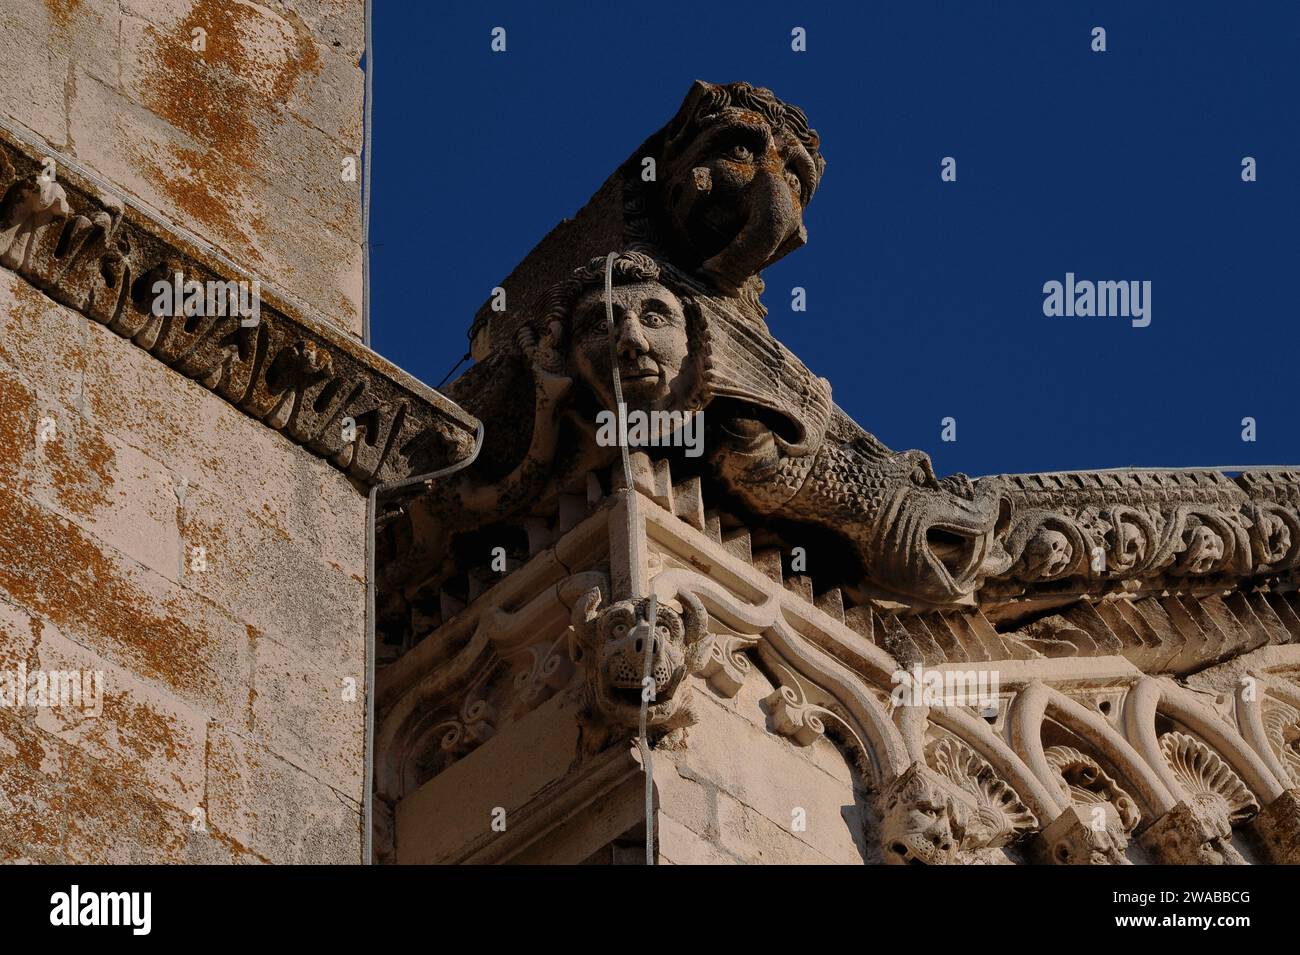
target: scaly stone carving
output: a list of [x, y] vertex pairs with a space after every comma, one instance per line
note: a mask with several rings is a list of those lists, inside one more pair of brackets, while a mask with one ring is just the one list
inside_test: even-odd
[[600, 610], [601, 592], [595, 588], [584, 595], [574, 606], [570, 648], [571, 657], [585, 672], [585, 705], [597, 731], [587, 748], [599, 748], [609, 737], [638, 730], [648, 653], [653, 692], [646, 708], [646, 730], [656, 738], [679, 733], [694, 721], [687, 678], [705, 668], [712, 646], [707, 613], [696, 596], [681, 593], [682, 613], [658, 603], [654, 622], [647, 620], [649, 598], [620, 601]]
[[[705, 414], [707, 457], [721, 482], [755, 512], [818, 526], [852, 545], [864, 569], [866, 591], [944, 604], [970, 594], [988, 574], [1004, 570], [1010, 563], [995, 536], [1007, 514], [1000, 483], [955, 477], [939, 482], [923, 452], [894, 453], [833, 408], [828, 384], [810, 373], [796, 357], [727, 300], [713, 296], [678, 269], [632, 251], [614, 261], [617, 360], [629, 411]], [[503, 435], [488, 449], [482, 465], [463, 475], [459, 490], [441, 490], [413, 507], [413, 520], [425, 529], [416, 535], [427, 541], [474, 520], [474, 513], [507, 513], [572, 481], [581, 472], [610, 465], [618, 450], [596, 442], [597, 413], [614, 410], [603, 288], [604, 260], [595, 260], [552, 289], [543, 314], [520, 336], [519, 363], [531, 366], [534, 379], [577, 383], [556, 399], [539, 397], [525, 414], [535, 425], [527, 447], [517, 436]], [[493, 389], [505, 372], [504, 355], [464, 376], [451, 393], [474, 413], [495, 419]]]
[[[893, 452], [834, 407], [828, 382], [814, 376], [763, 325], [757, 272], [804, 241], [803, 213], [825, 172], [817, 138], [800, 110], [753, 86], [696, 83], [672, 122], [649, 138], [618, 173], [626, 205], [614, 212], [604, 189], [583, 214], [595, 217], [587, 225], [625, 248], [614, 269], [618, 362], [633, 410], [705, 414], [710, 472], [740, 507], [785, 528], [811, 527], [856, 558], [836, 582], [855, 603], [885, 598], [924, 608], [976, 601], [994, 603], [1046, 594], [1201, 588], [1217, 582], [1291, 573], [1300, 565], [1300, 472], [1253, 472], [1235, 481], [1215, 472], [1136, 471], [938, 479], [922, 451]], [[475, 479], [483, 488], [478, 500], [509, 511], [609, 464], [613, 456], [591, 439], [597, 412], [614, 410], [602, 288], [603, 256], [564, 275], [547, 271], [572, 252], [558, 237], [547, 237], [546, 251], [511, 278], [534, 289], [526, 308], [493, 321], [492, 349], [452, 387], [452, 394], [483, 419], [531, 421], [534, 427], [491, 435]], [[464, 495], [434, 508], [425, 527], [451, 529], [475, 510]], [[557, 391], [544, 397], [516, 387], [523, 374], [552, 377]], [[643, 160], [658, 163], [654, 179], [642, 178]]]

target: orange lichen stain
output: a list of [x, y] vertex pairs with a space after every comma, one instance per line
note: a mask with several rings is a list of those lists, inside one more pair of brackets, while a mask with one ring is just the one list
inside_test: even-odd
[[[0, 369], [0, 447], [6, 451], [0, 459], [0, 476], [16, 479], [25, 452], [33, 446], [38, 425], [35, 395], [16, 377]], [[24, 478], [20, 483], [25, 488], [28, 482]]]
[[[251, 679], [249, 683], [247, 702], [247, 720], [250, 731], [255, 727], [255, 704], [258, 697], [253, 681]], [[250, 624], [246, 624], [246, 630], [249, 642], [249, 651], [250, 659], [255, 659], [256, 641], [263, 635], [263, 631]]]
[[[239, 244], [239, 251], [262, 258], [246, 239], [248, 222], [235, 222], [236, 209], [245, 214], [244, 188], [252, 182], [253, 170], [274, 165], [257, 161], [262, 144], [256, 118], [274, 118], [305, 77], [320, 72], [319, 54], [306, 29], [247, 4], [216, 0], [201, 0], [165, 34], [151, 27], [153, 60], [144, 84], [145, 106], [180, 130], [197, 148], [173, 144], [168, 147], [171, 169], [156, 166], [156, 157], [141, 155], [146, 175], [175, 205], [196, 220], [218, 231], [225, 242]], [[205, 32], [205, 50], [193, 50], [193, 32], [197, 27]], [[277, 32], [282, 44], [274, 43]]]
[[[25, 281], [19, 280], [8, 284], [12, 299], [6, 326], [20, 332], [24, 329], [35, 329], [43, 327], [46, 309], [51, 301]], [[31, 347], [34, 339], [16, 334], [8, 333], [0, 336], [0, 357], [15, 367], [22, 368], [29, 362], [46, 358], [44, 354], [28, 355], [23, 346]]]
[[144, 676], [189, 693], [199, 693], [209, 688], [214, 675], [201, 662], [210, 656], [216, 641], [173, 610], [175, 599], [159, 600], [134, 588], [96, 542], [75, 525], [62, 520], [1, 486], [0, 495], [8, 499], [0, 510], [0, 588], [15, 601], [69, 633], [90, 632], [108, 639], [125, 654], [125, 665]]
[[[135, 702], [127, 692], [115, 694], [105, 692], [102, 715], [94, 720], [87, 720], [83, 725], [93, 724], [92, 735], [87, 737], [107, 747], [118, 749], [126, 761], [141, 763], [160, 757], [172, 764], [181, 757], [181, 748], [177, 739], [176, 718], [160, 712], [147, 703]], [[114, 748], [108, 736], [110, 732], [115, 734], [119, 744]]]
[[121, 775], [82, 756], [75, 772], [70, 772], [64, 792], [67, 803], [67, 830], [64, 849], [73, 861], [88, 862], [110, 861], [113, 857], [106, 854], [119, 847], [129, 847], [133, 856], [140, 860], [163, 861], [180, 860], [185, 842], [183, 819], [179, 810], [166, 807], [147, 794], [132, 786]]
[[[236, 856], [247, 855], [262, 864], [273, 864], [271, 859], [244, 845], [232, 836], [209, 825], [208, 834], [211, 838], [221, 843]], [[246, 860], [233, 859], [237, 862]]]
[[49, 473], [59, 502], [72, 513], [85, 516], [109, 505], [110, 501], [106, 493], [114, 484], [113, 472], [116, 456], [111, 446], [96, 432], [87, 428], [81, 428], [73, 435], [46, 442], [43, 447]]
[[80, 5], [81, 0], [44, 0], [44, 5], [46, 9], [51, 23], [61, 32], [65, 32], [70, 25], [77, 9]]

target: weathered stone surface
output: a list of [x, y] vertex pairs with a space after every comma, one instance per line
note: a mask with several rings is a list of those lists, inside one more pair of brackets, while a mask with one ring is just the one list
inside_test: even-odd
[[[0, 738], [14, 753], [44, 751], [45, 773], [15, 764], [0, 844], [7, 857], [49, 861], [358, 861], [364, 720], [364, 494], [336, 469], [246, 416], [104, 327], [50, 300], [11, 273], [0, 269], [0, 411], [9, 448], [0, 473], [0, 666], [104, 675], [102, 710], [92, 715], [64, 708], [38, 708]], [[37, 812], [51, 816], [50, 829], [24, 834], [20, 819]], [[293, 796], [306, 819], [291, 824], [274, 803]], [[216, 736], [235, 759], [214, 768], [211, 752]], [[218, 816], [196, 829], [194, 813], [211, 814], [214, 800]], [[343, 703], [345, 679], [352, 679], [353, 699]]]
[[[341, 175], [343, 157], [360, 155], [364, 77], [358, 67], [364, 15], [358, 4], [304, 2], [261, 4], [201, 0], [178, 2], [84, 0], [33, 5], [4, 11], [0, 24], [5, 48], [14, 52], [0, 69], [5, 92], [0, 110], [163, 216], [212, 242], [250, 271], [276, 283], [323, 317], [358, 335], [361, 321], [360, 175], [348, 182]], [[194, 29], [204, 30], [202, 49], [195, 49]]]
[[204, 795], [204, 757], [208, 719], [199, 712], [69, 640], [47, 625], [40, 639], [36, 661], [43, 670], [76, 672], [102, 681], [102, 698], [93, 709], [84, 697], [81, 706], [52, 706], [36, 709], [33, 725], [94, 760], [99, 766], [128, 780], [160, 801], [187, 813], [201, 805]]
[[207, 815], [210, 826], [234, 847], [266, 860], [289, 863], [352, 864], [360, 860], [360, 807], [335, 790], [251, 740], [217, 728], [211, 733], [208, 757], [208, 792]]
[[307, 653], [291, 651], [266, 634], [254, 634], [253, 647], [254, 665], [251, 702], [253, 737], [296, 766], [310, 767], [316, 778], [359, 804], [363, 793], [364, 668], [345, 673], [321, 670]]

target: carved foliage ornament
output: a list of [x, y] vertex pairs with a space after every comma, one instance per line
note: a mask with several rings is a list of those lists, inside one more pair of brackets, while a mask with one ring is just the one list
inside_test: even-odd
[[1059, 864], [1129, 864], [1125, 851], [1141, 816], [1135, 801], [1094, 759], [1074, 747], [1053, 745], [1044, 753], [1049, 765], [1057, 775], [1058, 789], [1079, 811], [1080, 825], [1070, 826], [1048, 850], [1050, 861]]
[[[1250, 819], [1259, 812], [1259, 804], [1240, 778], [1221, 757], [1200, 740], [1181, 732], [1169, 732], [1160, 737], [1160, 750], [1188, 797], [1183, 814], [1188, 818], [1181, 828], [1180, 861], [1192, 861], [1185, 857], [1190, 853], [1195, 860], [1207, 864], [1242, 864], [1244, 860], [1232, 845], [1232, 827]], [[1196, 832], [1189, 842], [1185, 834], [1192, 830]]]

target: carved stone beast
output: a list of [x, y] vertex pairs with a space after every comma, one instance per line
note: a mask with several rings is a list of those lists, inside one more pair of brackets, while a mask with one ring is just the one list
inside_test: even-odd
[[[638, 730], [643, 699], [645, 693], [647, 734], [654, 738], [678, 733], [694, 721], [687, 677], [700, 671], [708, 660], [713, 638], [708, 631], [708, 614], [695, 596], [681, 593], [682, 613], [658, 602], [653, 623], [648, 620], [649, 598], [621, 600], [600, 611], [601, 593], [596, 589], [588, 591], [574, 606], [570, 639], [570, 657], [585, 670], [585, 702], [589, 721], [600, 729], [599, 741]], [[648, 655], [650, 682], [645, 682]]]

